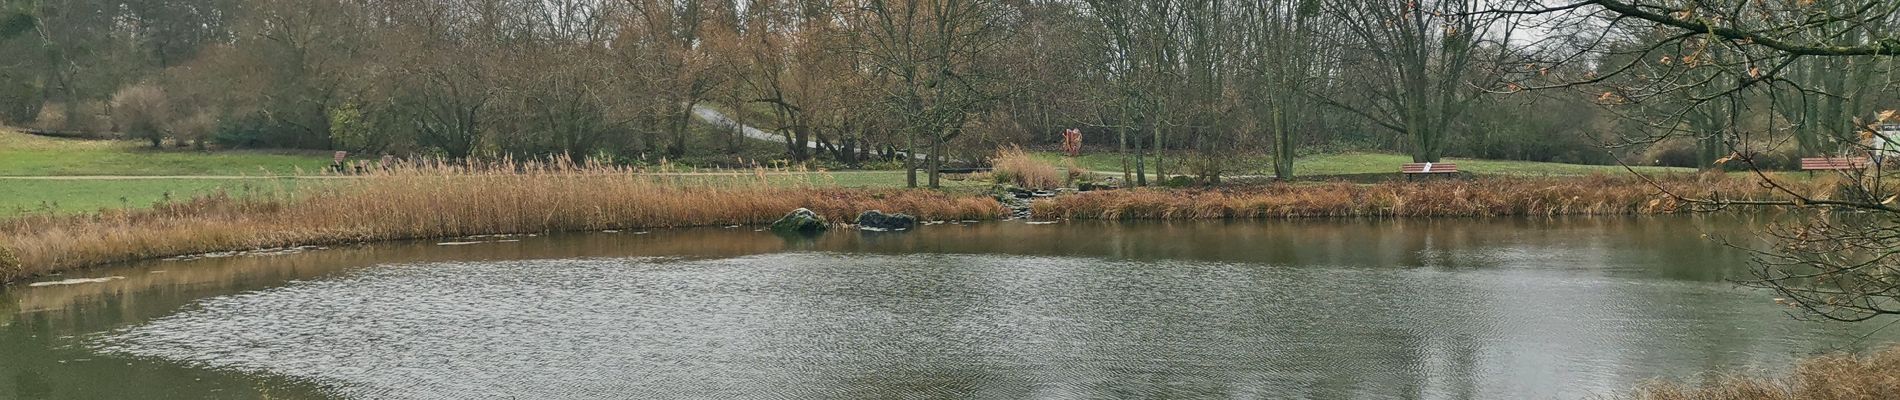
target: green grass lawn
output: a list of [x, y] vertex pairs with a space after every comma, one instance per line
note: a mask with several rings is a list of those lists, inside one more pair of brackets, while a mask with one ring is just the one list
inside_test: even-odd
[[147, 176], [231, 175], [291, 175], [300, 172], [314, 174], [330, 164], [330, 157], [324, 152], [205, 151], [173, 149], [152, 149], [133, 141], [110, 141], [49, 138], [0, 129], [0, 176], [73, 176], [96, 175]]
[[[28, 179], [0, 177], [0, 217], [30, 213], [52, 213], [67, 214], [95, 212], [101, 209], [149, 207], [163, 199], [182, 200], [219, 191], [234, 195], [278, 194], [349, 178], [153, 178], [119, 179]], [[773, 185], [828, 187], [897, 188], [906, 185], [903, 171], [837, 171], [833, 172], [777, 173], [766, 175], [765, 180]], [[685, 185], [728, 184], [737, 181], [752, 182], [757, 177], [745, 174], [731, 175], [680, 175], [672, 177], [659, 176]], [[949, 180], [947, 175], [941, 185], [948, 190], [980, 190], [989, 186], [989, 182], [969, 180]], [[920, 185], [927, 177], [919, 175]]]
[[[765, 182], [777, 186], [845, 187], [858, 188], [900, 188], [906, 186], [906, 177], [904, 171], [828, 171], [814, 172], [770, 173], [764, 176]], [[759, 177], [739, 170], [728, 175], [656, 175], [661, 179], [667, 179], [683, 185], [710, 184], [754, 183]], [[963, 179], [964, 176], [946, 174], [941, 177], [940, 186], [945, 189], [953, 190], [979, 188], [988, 188], [992, 182]], [[918, 178], [920, 187], [927, 184], [927, 176], [920, 171]]]
[[[833, 172], [792, 177], [787, 177], [820, 186], [834, 185], [845, 187], [883, 187], [888, 188], [905, 187], [907, 182], [905, 171], [835, 171]], [[954, 176], [948, 174], [940, 176], [940, 187], [951, 188], [988, 187], [992, 182], [971, 180], [950, 180]], [[919, 171], [918, 180], [920, 186], [927, 185], [928, 177], [924, 172]]]
[[[1329, 176], [1386, 173], [1396, 174], [1401, 164], [1412, 162], [1407, 155], [1371, 153], [1346, 153], [1308, 156], [1297, 159], [1294, 164], [1295, 176]], [[1621, 165], [1587, 165], [1521, 161], [1448, 158], [1444, 161], [1457, 164], [1460, 170], [1479, 175], [1550, 176], [1575, 176], [1596, 173], [1627, 173]], [[1237, 156], [1238, 161], [1231, 165], [1230, 175], [1271, 175], [1271, 159], [1264, 155]], [[1076, 158], [1076, 165], [1094, 171], [1121, 171], [1123, 159], [1116, 153], [1090, 153]], [[1634, 167], [1637, 171], [1645, 173], [1694, 173], [1694, 168], [1652, 167]], [[1060, 153], [1040, 152], [1037, 157], [1062, 166], [1064, 157]], [[1179, 159], [1166, 159], [1170, 173], [1186, 171], [1178, 165]]]
[[64, 214], [93, 212], [101, 209], [120, 208], [142, 208], [167, 199], [181, 200], [222, 190], [231, 195], [248, 195], [278, 193], [313, 184], [307, 179], [273, 178], [221, 179], [188, 178], [136, 179], [90, 179], [56, 180], [0, 178], [0, 217], [30, 213], [50, 212]]
[[[326, 152], [282, 152], [154, 150], [132, 141], [77, 140], [42, 137], [0, 129], [0, 217], [32, 212], [83, 213], [108, 208], [147, 207], [164, 199], [184, 199], [221, 190], [234, 194], [271, 193], [319, 184], [324, 178], [272, 178], [263, 176], [315, 174], [330, 163]], [[767, 182], [785, 185], [895, 188], [906, 185], [903, 171], [833, 171], [766, 175]], [[682, 176], [675, 179], [684, 184], [703, 184], [755, 178], [743, 173], [737, 176]], [[783, 146], [747, 140], [743, 144], [750, 159], [763, 159]], [[987, 182], [945, 179], [942, 186], [953, 190], [987, 187]], [[64, 179], [21, 179], [16, 177], [80, 177], [85, 176], [138, 176], [167, 178], [109, 179], [80, 178]], [[722, 142], [709, 139], [695, 146], [724, 148]], [[255, 176], [259, 178], [208, 178], [214, 176]]]
[[[1413, 162], [1408, 155], [1367, 153], [1349, 153], [1303, 157], [1296, 160], [1294, 165], [1295, 175], [1340, 175], [1374, 173], [1396, 173], [1401, 164]], [[1554, 176], [1588, 175], [1594, 173], [1628, 173], [1622, 165], [1588, 165], [1522, 161], [1446, 158], [1444, 162], [1455, 163], [1459, 170], [1481, 175]], [[1640, 166], [1633, 169], [1642, 173], [1695, 173], [1695, 168], [1658, 167]]]
[[[107, 208], [146, 207], [165, 198], [180, 199], [221, 190], [236, 194], [269, 193], [315, 184], [313, 179], [254, 178], [212, 179], [204, 176], [254, 176], [314, 174], [330, 163], [325, 152], [285, 152], [154, 150], [132, 141], [103, 141], [48, 138], [0, 129], [0, 216], [31, 212], [79, 213]], [[1394, 154], [1350, 153], [1304, 157], [1294, 164], [1298, 175], [1313, 177], [1395, 173], [1399, 165], [1408, 162], [1410, 157]], [[834, 171], [767, 175], [770, 183], [789, 185], [893, 188], [906, 186], [903, 171]], [[1559, 176], [1625, 172], [1622, 167], [1514, 161], [1449, 159], [1463, 170], [1480, 175], [1546, 175]], [[1116, 154], [1100, 153], [1077, 157], [1077, 166], [1096, 171], [1120, 171], [1122, 159]], [[1229, 175], [1270, 175], [1270, 163], [1265, 155], [1240, 156]], [[69, 179], [61, 180], [5, 179], [10, 176], [179, 176], [159, 179]], [[754, 178], [743, 176], [682, 176], [677, 178], [682, 184], [707, 183]], [[945, 178], [943, 187], [953, 190], [981, 190], [989, 182]], [[778, 144], [748, 141], [744, 145], [755, 160], [778, 150]], [[1642, 172], [1694, 172], [1683, 168], [1638, 167]], [[1038, 157], [1060, 164], [1064, 162], [1059, 153], [1037, 153]], [[1169, 172], [1184, 172], [1177, 159], [1169, 158]], [[698, 145], [711, 148], [719, 143], [706, 142]]]
[[[184, 199], [221, 190], [234, 194], [259, 193], [291, 189], [300, 184], [298, 180], [263, 178], [226, 179], [197, 178], [193, 176], [252, 176], [314, 174], [329, 164], [330, 158], [323, 152], [199, 151], [172, 149], [152, 149], [134, 141], [62, 139], [36, 136], [0, 128], [0, 217], [30, 212], [80, 213], [107, 208], [144, 207], [165, 199]], [[176, 176], [180, 178], [102, 179], [9, 179], [5, 177], [51, 177], [93, 176]]]

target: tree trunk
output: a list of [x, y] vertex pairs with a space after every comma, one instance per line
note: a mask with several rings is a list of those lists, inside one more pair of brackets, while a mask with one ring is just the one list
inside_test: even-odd
[[1164, 168], [1164, 155], [1166, 147], [1164, 145], [1164, 130], [1161, 124], [1158, 122], [1153, 125], [1154, 142], [1152, 147], [1155, 159], [1153, 165], [1157, 184], [1162, 184], [1166, 182], [1167, 178]]
[[693, 116], [692, 111], [694, 106], [690, 103], [685, 103], [675, 115], [675, 119], [671, 128], [671, 142], [666, 149], [666, 154], [670, 157], [678, 157], [684, 155], [685, 151], [688, 129]]
[[932, 136], [931, 150], [928, 156], [928, 187], [932, 189], [936, 189], [940, 188], [940, 174], [942, 158], [943, 137], [944, 133], [937, 133]]
[[902, 153], [906, 172], [906, 182], [907, 188], [918, 188], [918, 182], [916, 170], [917, 167], [914, 152], [916, 148], [916, 137], [914, 128], [906, 137], [907, 144], [908, 148]]
[[1121, 119], [1117, 125], [1117, 129], [1119, 144], [1119, 151], [1121, 163], [1121, 171], [1123, 175], [1123, 182], [1133, 182], [1130, 166], [1129, 158], [1130, 152], [1128, 136], [1129, 113], [1127, 105], [1123, 105]]
[[811, 156], [809, 152], [810, 134], [807, 129], [802, 126], [796, 125], [786, 131], [787, 139], [787, 151], [795, 162], [803, 162], [809, 160]]
[[1289, 128], [1287, 123], [1283, 105], [1276, 106], [1271, 115], [1272, 120], [1271, 127], [1274, 138], [1274, 168], [1275, 176], [1282, 180], [1291, 180], [1294, 174], [1292, 165], [1294, 153], [1291, 144]]
[[745, 105], [739, 97], [739, 92], [735, 89], [731, 93], [729, 102], [734, 108], [731, 118], [732, 122], [732, 135], [727, 137], [726, 144], [727, 152], [731, 154], [736, 154], [740, 153], [740, 143], [744, 138], [744, 131], [745, 127], [744, 112]]
[[1145, 168], [1145, 156], [1141, 142], [1142, 141], [1138, 139], [1133, 142], [1135, 157], [1135, 186], [1148, 186]]
[[837, 155], [839, 162], [845, 165], [853, 167], [858, 167], [859, 161], [857, 156], [858, 148], [856, 139], [852, 138], [846, 138], [841, 140], [841, 144], [840, 149]]

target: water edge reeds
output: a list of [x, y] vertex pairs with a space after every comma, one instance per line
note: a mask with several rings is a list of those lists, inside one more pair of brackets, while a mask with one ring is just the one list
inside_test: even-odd
[[1630, 397], [1639, 400], [1834, 400], [1890, 399], [1900, 398], [1900, 347], [1889, 347], [1862, 355], [1843, 353], [1822, 355], [1800, 360], [1786, 376], [1778, 377], [1733, 374], [1713, 376], [1698, 383], [1683, 383], [1660, 381], [1648, 382], [1638, 387]]
[[481, 164], [422, 163], [371, 171], [363, 176], [328, 178], [324, 184], [285, 193], [239, 196], [218, 193], [158, 204], [148, 209], [105, 210], [93, 215], [28, 215], [0, 221], [0, 248], [11, 251], [18, 263], [0, 264], [0, 282], [104, 264], [212, 252], [297, 246], [478, 235], [746, 224], [764, 224], [802, 206], [839, 220], [873, 209], [913, 214], [925, 220], [997, 218], [1005, 210], [988, 196], [917, 190], [839, 188], [787, 177], [777, 171], [642, 174], [630, 168], [556, 159], [548, 162], [500, 162]]
[[[1427, 181], [1360, 184], [1341, 182], [1309, 183], [1280, 183], [1238, 188], [1191, 189], [1136, 189], [1087, 192], [1034, 203], [1034, 213], [1038, 218], [1187, 220], [1192, 219], [1240, 219], [1322, 217], [1450, 217], [1667, 214], [1696, 211], [1693, 205], [1664, 192], [1694, 198], [1739, 199], [1769, 199], [1783, 197], [1747, 179], [1713, 175], [1662, 176], [1652, 181], [1636, 177], [1600, 175], [1560, 178], [1498, 177], [1467, 180], [1432, 179]], [[1825, 193], [1825, 181], [1797, 189]]]

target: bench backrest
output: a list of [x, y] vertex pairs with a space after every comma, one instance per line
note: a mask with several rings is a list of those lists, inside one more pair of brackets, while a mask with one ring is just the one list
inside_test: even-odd
[[1864, 158], [1800, 158], [1801, 169], [1806, 170], [1833, 170], [1856, 169], [1865, 168], [1868, 160]]
[[1409, 174], [1430, 173], [1454, 173], [1458, 172], [1457, 165], [1453, 163], [1407, 163], [1402, 165], [1401, 172]]

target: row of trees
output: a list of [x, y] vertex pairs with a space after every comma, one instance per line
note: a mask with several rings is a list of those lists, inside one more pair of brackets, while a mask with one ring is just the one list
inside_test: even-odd
[[[744, 139], [736, 129], [695, 127], [695, 107], [713, 107], [784, 136], [785, 158], [856, 164], [872, 158], [900, 159], [927, 172], [950, 159], [974, 160], [1003, 143], [1052, 143], [1064, 128], [1082, 127], [1099, 150], [1105, 142], [1124, 154], [1131, 181], [1185, 173], [1217, 181], [1243, 153], [1271, 153], [1273, 174], [1290, 177], [1301, 149], [1369, 148], [1407, 152], [1417, 161], [1436, 161], [1448, 155], [1577, 162], [1611, 162], [1655, 153], [1602, 151], [1602, 143], [1657, 142], [1694, 148], [1688, 162], [1712, 167], [1728, 148], [1724, 133], [1746, 131], [1774, 139], [1754, 150], [1810, 154], [1839, 151], [1875, 109], [1892, 101], [1893, 62], [1875, 53], [1793, 58], [1774, 64], [1758, 50], [1722, 45], [1732, 39], [1638, 15], [1658, 15], [1693, 22], [1750, 21], [1801, 26], [1799, 34], [1845, 44], [1888, 41], [1895, 23], [1878, 1], [1809, 0], [1744, 7], [1744, 1], [1587, 1], [1555, 7], [1536, 1], [1478, 0], [6, 0], [0, 4], [0, 54], [24, 55], [0, 63], [0, 120], [55, 129], [119, 131], [132, 136], [205, 145], [310, 148], [468, 156], [567, 154], [653, 160], [699, 152], [736, 152]], [[1722, 82], [1765, 77], [1781, 82], [1731, 97]], [[1874, 16], [1807, 24], [1816, 15]], [[1708, 68], [1737, 59], [1754, 69]]]

